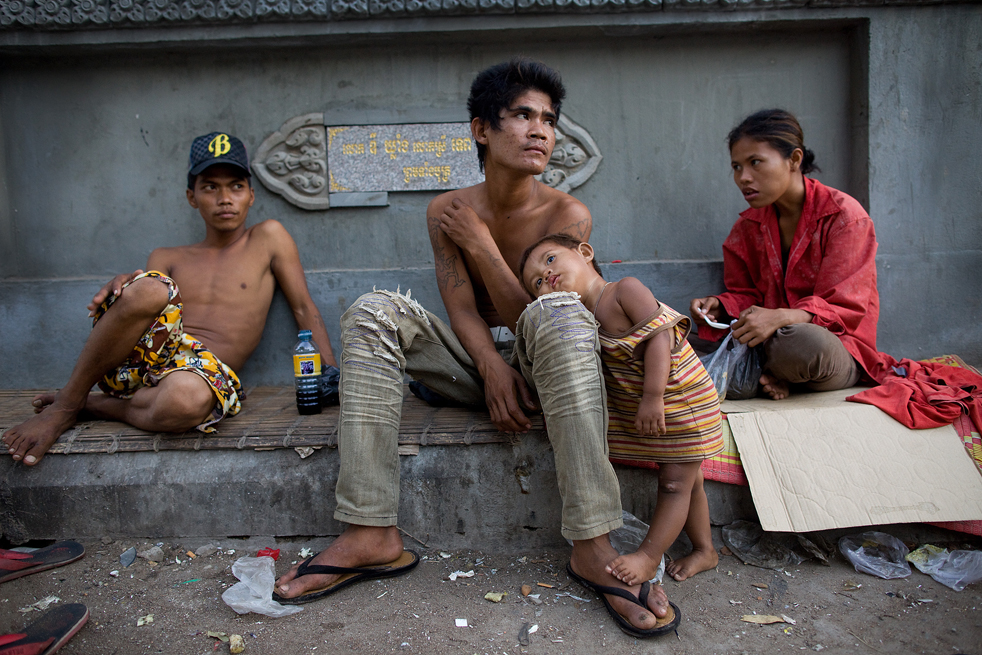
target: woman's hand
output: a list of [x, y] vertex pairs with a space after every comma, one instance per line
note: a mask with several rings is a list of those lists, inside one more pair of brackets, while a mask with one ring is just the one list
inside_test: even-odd
[[719, 299], [715, 296], [693, 299], [690, 303], [690, 314], [695, 324], [700, 325], [706, 324], [706, 318], [714, 322], [718, 322], [719, 315], [722, 313], [722, 307]]
[[667, 432], [664, 407], [664, 399], [662, 395], [644, 394], [641, 399], [636, 417], [635, 426], [641, 436], [658, 436]]

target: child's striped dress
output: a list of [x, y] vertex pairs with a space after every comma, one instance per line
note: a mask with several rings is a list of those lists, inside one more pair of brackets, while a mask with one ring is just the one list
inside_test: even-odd
[[[601, 327], [599, 331], [609, 410], [608, 441], [611, 462], [655, 469], [655, 464], [700, 461], [720, 453], [723, 449], [719, 398], [711, 379], [686, 339], [691, 325], [689, 318], [660, 303], [657, 311], [648, 319], [622, 334], [610, 334]], [[663, 330], [672, 330], [671, 365], [664, 400], [667, 434], [656, 436], [640, 436], [634, 425], [639, 402], [643, 392], [644, 369], [643, 350], [635, 358], [634, 353], [639, 344]]]

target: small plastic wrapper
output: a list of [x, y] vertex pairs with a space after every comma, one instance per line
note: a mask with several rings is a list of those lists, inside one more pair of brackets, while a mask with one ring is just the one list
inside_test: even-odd
[[950, 551], [928, 544], [917, 549], [906, 556], [907, 561], [911, 562], [922, 572], [929, 575], [937, 581], [957, 591], [961, 591], [968, 585], [982, 580], [982, 551], [955, 550]]
[[232, 573], [240, 581], [222, 593], [222, 600], [238, 614], [253, 612], [276, 618], [291, 615], [303, 610], [302, 606], [282, 605], [272, 599], [275, 577], [275, 565], [272, 557], [242, 557], [232, 564]]

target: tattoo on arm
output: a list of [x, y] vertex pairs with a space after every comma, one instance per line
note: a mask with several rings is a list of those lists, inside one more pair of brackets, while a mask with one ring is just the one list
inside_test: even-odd
[[439, 219], [428, 217], [428, 227], [434, 251], [434, 259], [436, 275], [439, 286], [444, 289], [455, 288], [465, 284], [458, 271], [459, 257], [455, 254], [449, 254], [446, 248], [439, 242]]
[[582, 220], [563, 227], [559, 232], [568, 234], [582, 240], [586, 239], [587, 231], [592, 221], [589, 217]]

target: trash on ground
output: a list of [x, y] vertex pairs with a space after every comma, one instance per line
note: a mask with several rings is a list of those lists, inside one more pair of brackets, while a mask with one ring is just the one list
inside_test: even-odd
[[119, 575], [119, 571], [117, 570], [112, 570], [114, 571], [110, 571], [109, 574], [112, 577], [118, 577]]
[[737, 558], [747, 564], [768, 569], [778, 569], [799, 564], [806, 559], [791, 549], [799, 543], [792, 534], [765, 532], [759, 524], [741, 520], [722, 527], [722, 537], [725, 544]]
[[862, 584], [851, 580], [848, 580], [843, 583], [843, 590], [848, 591], [854, 591], [862, 588]]
[[962, 591], [967, 585], [982, 580], [982, 551], [955, 550], [951, 551], [927, 544], [908, 554], [905, 559], [914, 564], [921, 572], [929, 575], [937, 581], [957, 591]]
[[441, 558], [445, 558], [444, 559], [452, 557], [450, 553], [442, 552], [439, 553], [439, 554]]
[[241, 653], [245, 650], [245, 642], [243, 636], [236, 634], [232, 634], [229, 638], [230, 653], [234, 655]]
[[137, 619], [137, 625], [138, 627], [153, 623], [154, 619], [154, 614], [148, 614]]
[[187, 550], [185, 554], [189, 559], [193, 559], [197, 557], [197, 556], [193, 551]]
[[210, 638], [214, 638], [224, 643], [228, 643], [230, 640], [227, 633], [214, 631], [207, 631], [206, 636]]
[[738, 605], [743, 604], [743, 602], [730, 599], [729, 602], [732, 605]]
[[125, 551], [121, 554], [119, 559], [121, 564], [124, 568], [132, 565], [136, 558], [137, 552], [135, 547], [131, 547]]
[[556, 594], [556, 598], [564, 597], [568, 597], [577, 601], [587, 603], [592, 602], [588, 599], [579, 597], [567, 592], [559, 594]]
[[195, 578], [180, 582], [173, 586], [175, 586], [188, 584], [201, 581], [201, 578]]
[[149, 561], [158, 563], [163, 561], [165, 556], [163, 550], [158, 546], [154, 546], [146, 550], [139, 552], [138, 556]]
[[301, 459], [305, 459], [311, 455], [315, 452], [315, 448], [308, 446], [298, 446], [293, 449], [297, 452]]
[[298, 555], [301, 559], [305, 559], [310, 557], [313, 555], [313, 551], [307, 547], [303, 547]]
[[226, 590], [222, 595], [223, 601], [239, 614], [254, 612], [275, 618], [294, 614], [304, 609], [298, 606], [284, 606], [272, 599], [275, 576], [274, 561], [269, 557], [241, 557], [232, 566], [232, 573], [240, 581]]
[[21, 613], [27, 613], [33, 611], [45, 611], [50, 605], [62, 601], [58, 596], [48, 596], [32, 604], [18, 610]]
[[280, 553], [280, 549], [272, 549], [267, 547], [262, 549], [257, 552], [256, 557], [271, 557], [275, 561], [279, 559]]
[[835, 546], [827, 541], [824, 536], [817, 534], [807, 537], [801, 534], [796, 534], [797, 541], [804, 551], [825, 566], [831, 566], [831, 559], [834, 553]]
[[769, 624], [782, 623], [786, 623], [791, 625], [795, 625], [796, 621], [785, 615], [775, 616], [777, 615], [762, 615], [752, 614], [750, 615], [744, 615], [740, 620], [745, 622], [764, 625]]
[[886, 533], [872, 531], [856, 535], [843, 536], [838, 543], [840, 552], [851, 562], [857, 571], [867, 573], [885, 579], [907, 578], [912, 572], [905, 558], [909, 551], [902, 541]]
[[449, 581], [454, 581], [459, 578], [469, 578], [474, 577], [476, 571], [472, 570], [466, 572], [458, 570], [448, 575]]
[[528, 622], [524, 622], [519, 632], [518, 637], [519, 644], [522, 646], [529, 646], [529, 631], [530, 625]]
[[536, 605], [540, 605], [544, 602], [540, 598], [540, 594], [531, 594], [526, 598]]
[[200, 547], [194, 551], [196, 556], [201, 557], [207, 557], [218, 552], [219, 548], [213, 544], [208, 544]]
[[530, 585], [525, 584], [521, 586], [521, 593], [523, 597], [528, 597], [531, 593], [532, 589]]
[[500, 603], [507, 594], [508, 596], [507, 592], [489, 592], [485, 594], [484, 599], [496, 603]]
[[547, 583], [543, 583], [539, 582], [541, 583], [537, 583], [537, 586], [545, 588], [554, 588], [554, 585], [552, 585]]
[[467, 619], [463, 618], [459, 618], [455, 619], [455, 626], [458, 627], [468, 627], [468, 624]]
[[758, 589], [765, 590], [769, 588], [769, 585], [765, 583], [751, 583], [753, 587], [757, 588]]
[[530, 635], [536, 632], [537, 631], [539, 626], [536, 624], [531, 626], [528, 630], [528, 634]]

